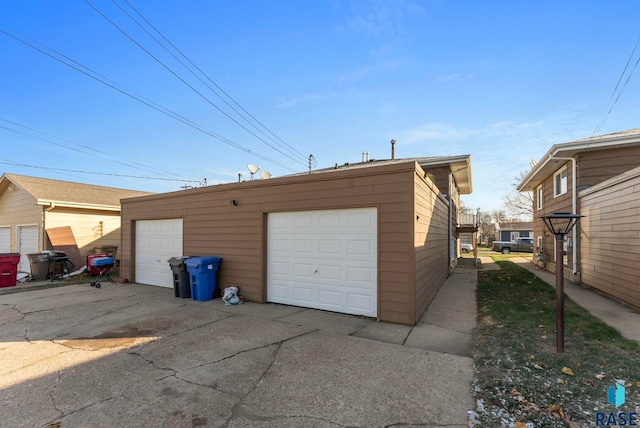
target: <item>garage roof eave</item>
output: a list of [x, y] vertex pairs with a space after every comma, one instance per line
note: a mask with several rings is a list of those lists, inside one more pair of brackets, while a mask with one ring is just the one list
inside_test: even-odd
[[94, 210], [120, 212], [121, 210], [121, 206], [109, 205], [91, 204], [79, 203], [63, 201], [58, 201], [41, 199], [37, 199], [36, 203], [43, 206], [53, 208], [58, 207]]
[[633, 146], [640, 146], [640, 128], [636, 128], [616, 133], [597, 136], [570, 142], [553, 145], [549, 150], [524, 178], [517, 188], [519, 192], [528, 191], [532, 191], [548, 177], [560, 168], [566, 162], [568, 158], [574, 158], [580, 153], [599, 150], [612, 149]]
[[448, 165], [453, 175], [460, 194], [472, 194], [472, 182], [471, 159], [469, 154], [464, 155], [436, 158], [426, 158], [417, 160], [418, 164], [424, 169], [430, 166], [446, 166]]

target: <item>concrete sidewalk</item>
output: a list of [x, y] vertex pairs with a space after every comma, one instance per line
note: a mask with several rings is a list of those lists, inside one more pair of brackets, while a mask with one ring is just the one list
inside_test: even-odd
[[[564, 284], [564, 290], [566, 295], [579, 305], [590, 312], [593, 315], [617, 330], [625, 337], [640, 343], [640, 313], [635, 312], [628, 307], [597, 292], [573, 283], [565, 279]], [[524, 257], [510, 258], [511, 261], [528, 270], [555, 288], [556, 280], [555, 273], [542, 270], [536, 267], [532, 261]], [[482, 257], [483, 267], [497, 266], [490, 257]]]
[[175, 298], [172, 289], [140, 285], [104, 283], [101, 289], [82, 284], [0, 295], [0, 402], [3, 408], [3, 426], [45, 426], [59, 422], [60, 426], [249, 427], [427, 426], [432, 427], [468, 427], [468, 411], [476, 408], [473, 396], [472, 332], [475, 325], [475, 287], [478, 271], [474, 268], [459, 268], [447, 280], [417, 326], [397, 325], [360, 317], [281, 305], [248, 303], [225, 307], [220, 299], [206, 302]]

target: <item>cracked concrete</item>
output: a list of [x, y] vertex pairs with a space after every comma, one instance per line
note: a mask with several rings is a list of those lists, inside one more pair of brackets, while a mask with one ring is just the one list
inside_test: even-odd
[[[173, 297], [173, 290], [132, 284], [120, 285], [105, 284], [99, 291], [84, 284], [3, 295], [0, 299], [0, 404], [5, 409], [2, 424], [8, 426], [88, 426], [219, 427], [467, 426], [467, 411], [473, 407], [470, 390], [473, 373], [471, 355], [459, 356], [433, 352], [428, 348], [438, 346], [422, 327], [436, 327], [425, 319], [416, 327], [382, 323], [370, 319], [278, 305], [247, 304], [226, 307], [219, 301], [201, 302]], [[435, 318], [455, 334], [463, 321], [440, 312]]]

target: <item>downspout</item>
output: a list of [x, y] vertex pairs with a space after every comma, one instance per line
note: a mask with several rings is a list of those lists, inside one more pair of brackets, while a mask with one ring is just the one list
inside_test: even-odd
[[453, 243], [454, 243], [453, 230], [453, 176], [453, 172], [448, 173], [448, 184], [449, 206], [449, 267], [450, 275], [453, 271], [454, 263], [454, 251], [455, 251]]
[[42, 230], [39, 237], [39, 251], [45, 251], [46, 235], [46, 231], [47, 213], [56, 208], [56, 205], [54, 201], [50, 201], [47, 206], [43, 206], [42, 215]]
[[[577, 211], [577, 185], [576, 187], [577, 179], [577, 163], [575, 157], [559, 157], [551, 156], [549, 160], [559, 160], [572, 161], [572, 213], [579, 214]], [[574, 235], [574, 240], [572, 252], [573, 256], [573, 264], [572, 268], [574, 277], [577, 273], [577, 253], [579, 238], [579, 233], [575, 232]]]

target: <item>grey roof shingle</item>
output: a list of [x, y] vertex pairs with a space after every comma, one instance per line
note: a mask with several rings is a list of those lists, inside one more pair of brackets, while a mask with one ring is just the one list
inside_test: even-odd
[[6, 179], [18, 186], [38, 200], [61, 203], [71, 203], [87, 205], [109, 206], [120, 207], [120, 199], [151, 194], [150, 192], [144, 192], [132, 190], [115, 188], [48, 179], [4, 173], [2, 177], [2, 182]]

